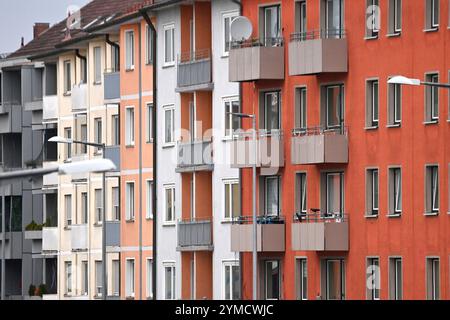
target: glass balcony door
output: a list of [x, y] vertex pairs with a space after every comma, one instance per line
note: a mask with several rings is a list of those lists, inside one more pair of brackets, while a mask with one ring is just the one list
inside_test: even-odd
[[265, 46], [276, 46], [277, 44], [276, 39], [281, 37], [281, 11], [279, 5], [274, 5], [276, 6], [271, 6], [263, 8], [264, 12], [264, 42]]
[[345, 265], [344, 260], [340, 259], [331, 259], [325, 261], [326, 275], [326, 300], [345, 300]]
[[326, 173], [326, 216], [342, 216], [343, 214], [344, 191], [343, 178], [343, 173]]
[[325, 7], [325, 24], [326, 34], [327, 38], [341, 38], [341, 32], [343, 28], [343, 9], [342, 0], [326, 0]]
[[276, 300], [280, 299], [280, 284], [281, 280], [280, 267], [280, 262], [277, 260], [270, 260], [264, 262], [264, 300]]

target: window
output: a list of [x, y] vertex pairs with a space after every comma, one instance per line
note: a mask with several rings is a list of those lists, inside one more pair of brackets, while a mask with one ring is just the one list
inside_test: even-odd
[[[102, 144], [102, 119], [100, 118], [95, 118], [94, 121], [94, 139], [96, 143], [101, 144]], [[101, 147], [97, 147], [97, 152], [101, 151], [102, 149]]]
[[262, 109], [263, 119], [262, 127], [269, 132], [273, 130], [279, 130], [281, 126], [281, 91], [272, 91], [270, 92], [266, 92], [262, 93], [263, 102]]
[[371, 128], [378, 127], [379, 119], [379, 80], [368, 80], [366, 83], [366, 127]]
[[390, 35], [397, 35], [401, 33], [402, 29], [402, 0], [389, 0], [389, 16], [388, 27], [388, 31]]
[[112, 145], [115, 146], [119, 145], [120, 143], [120, 129], [119, 114], [118, 116], [117, 114], [112, 116]]
[[300, 131], [305, 131], [307, 128], [307, 89], [304, 87], [300, 88], [297, 88], [295, 92], [296, 92], [296, 98], [295, 119], [295, 129], [299, 130]]
[[344, 212], [344, 175], [341, 171], [336, 173], [325, 173], [323, 176], [325, 180], [324, 190], [323, 191], [326, 196], [322, 198], [324, 198], [325, 202], [323, 206], [326, 216], [342, 216]]
[[88, 222], [88, 196], [86, 192], [82, 192], [81, 195], [81, 212], [82, 224], [87, 224]]
[[296, 26], [296, 32], [300, 34], [300, 37], [302, 40], [305, 39], [305, 35], [307, 30], [307, 7], [306, 0], [304, 0], [296, 2], [296, 13], [295, 11], [296, 18], [296, 22], [295, 20]]
[[323, 288], [325, 292], [325, 300], [345, 300], [345, 263], [343, 259], [325, 259], [322, 263], [322, 268], [325, 268], [325, 271], [321, 282], [322, 282], [324, 286]]
[[170, 223], [175, 222], [175, 186], [165, 187], [165, 221], [166, 223]]
[[402, 271], [402, 258], [396, 257], [390, 257], [389, 260], [389, 298], [392, 300], [402, 300], [403, 294], [403, 288]]
[[99, 297], [102, 295], [102, 261], [95, 261], [95, 281], [96, 285], [95, 290], [95, 294], [98, 298]]
[[439, 213], [439, 169], [437, 165], [430, 165], [426, 167], [425, 180], [425, 194], [426, 198], [425, 205], [426, 203], [425, 213]]
[[175, 48], [174, 50], [175, 43], [174, 39], [175, 31], [175, 27], [173, 24], [171, 25], [164, 26], [164, 62], [165, 66], [174, 65], [175, 61]]
[[[425, 86], [425, 96], [426, 102], [425, 109], [426, 107], [425, 114], [426, 117], [425, 122], [437, 122], [439, 118], [439, 88], [436, 86]], [[426, 74], [426, 82], [433, 83], [439, 83], [439, 74]]]
[[282, 37], [281, 30], [281, 9], [280, 5], [273, 5], [271, 6], [263, 7], [259, 10], [261, 10], [261, 18], [260, 20], [262, 24], [259, 29], [265, 33], [261, 35], [263, 42], [265, 46], [276, 46], [280, 44], [280, 38]]
[[225, 219], [228, 220], [234, 219], [240, 216], [240, 190], [238, 181], [226, 181], [224, 185], [225, 189]]
[[164, 135], [164, 140], [165, 144], [173, 144], [174, 142], [174, 110], [173, 106], [164, 109], [165, 126]]
[[146, 31], [146, 63], [148, 64], [152, 64], [153, 62], [153, 32], [151, 28], [147, 24]]
[[103, 220], [103, 190], [101, 189], [95, 189], [95, 219], [96, 223], [101, 223]]
[[264, 182], [264, 200], [265, 198], [264, 209], [265, 209], [264, 214], [267, 216], [278, 216], [280, 213], [280, 176], [272, 176], [263, 178]]
[[120, 192], [119, 187], [112, 187], [112, 219], [116, 221], [119, 221], [120, 219]]
[[328, 38], [341, 38], [343, 35], [344, 20], [343, 11], [343, 0], [322, 0], [322, 9], [324, 13], [322, 23], [322, 27], [326, 32], [325, 36]]
[[119, 296], [120, 294], [120, 260], [113, 260], [112, 263], [112, 295], [115, 296]]
[[426, 16], [425, 23], [426, 21], [425, 29], [428, 30], [437, 30], [439, 26], [440, 2], [439, 0], [425, 0], [426, 2]]
[[281, 280], [280, 265], [280, 261], [276, 260], [269, 260], [264, 262], [264, 300], [277, 300], [281, 298], [280, 294], [281, 292]]
[[296, 212], [302, 216], [306, 215], [307, 213], [307, 175], [305, 172], [301, 172], [296, 174]]
[[371, 258], [367, 258], [366, 275], [366, 286], [367, 292], [366, 292], [368, 300], [380, 300], [380, 292], [381, 282], [380, 273], [379, 258], [369, 257]]
[[228, 56], [230, 48], [230, 44], [232, 40], [231, 33], [231, 24], [235, 18], [239, 15], [237, 12], [231, 12], [233, 13], [229, 13], [223, 14], [223, 56]]
[[102, 73], [101, 47], [94, 47], [94, 84], [100, 84], [102, 80]]
[[[82, 124], [80, 127], [81, 138], [80, 140], [84, 142], [88, 141], [87, 140], [87, 126], [86, 124]], [[81, 152], [82, 154], [86, 154], [87, 152], [87, 145], [83, 144], [79, 147], [81, 147]]]
[[388, 126], [399, 126], [401, 123], [401, 111], [402, 107], [401, 86], [400, 84], [388, 84]]
[[[72, 157], [72, 144], [65, 144], [64, 146], [65, 152], [65, 156], [66, 160], [70, 160]], [[72, 129], [70, 128], [64, 128], [64, 137], [67, 139], [71, 139], [72, 137]]]
[[150, 258], [147, 259], [146, 274], [147, 274], [146, 281], [146, 295], [148, 299], [152, 299], [153, 297], [153, 260]]
[[126, 145], [129, 146], [133, 146], [135, 142], [135, 129], [134, 108], [132, 107], [127, 107], [126, 110], [126, 128], [125, 135]]
[[389, 215], [400, 215], [402, 212], [402, 185], [401, 168], [390, 168], [389, 171]]
[[81, 271], [82, 275], [82, 283], [81, 294], [86, 296], [87, 294], [88, 296], [89, 280], [89, 276], [88, 278], [89, 273], [88, 266], [88, 262], [86, 261], [82, 261], [82, 267]]
[[146, 219], [153, 219], [153, 181], [147, 179], [146, 184]]
[[154, 142], [153, 141], [153, 103], [148, 103], [146, 109], [147, 112], [146, 117], [147, 122], [146, 131], [146, 139], [148, 143]]
[[116, 72], [120, 71], [120, 48], [118, 44], [116, 45], [112, 45], [111, 48], [111, 66], [112, 72]]
[[228, 137], [232, 137], [236, 130], [240, 129], [241, 127], [241, 119], [238, 117], [233, 115], [232, 113], [239, 113], [240, 111], [240, 103], [238, 99], [239, 98], [231, 98], [233, 99], [228, 99], [224, 100], [225, 108], [225, 136]]
[[175, 266], [172, 264], [168, 265], [164, 265], [164, 296], [165, 300], [175, 300]]
[[126, 291], [125, 293], [127, 298], [134, 298], [135, 296], [135, 260], [133, 259], [126, 259], [126, 264], [125, 283]]
[[80, 63], [80, 83], [85, 84], [87, 83], [87, 59], [85, 58], [81, 58], [79, 59]]
[[125, 64], [126, 70], [133, 70], [135, 65], [135, 56], [134, 49], [135, 51], [134, 36], [134, 32], [132, 31], [126, 31], [125, 34]]
[[231, 262], [224, 262], [224, 281], [224, 289], [223, 300], [241, 300], [240, 285], [240, 269], [238, 261], [233, 261]]
[[307, 300], [308, 298], [308, 288], [307, 281], [308, 277], [307, 272], [307, 259], [305, 258], [297, 258], [296, 261], [297, 289], [297, 299], [300, 300]]
[[379, 212], [379, 173], [378, 169], [368, 169], [366, 173], [366, 216], [377, 216]]
[[134, 220], [135, 216], [135, 205], [134, 200], [135, 202], [134, 195], [134, 182], [127, 182], [126, 185], [126, 221], [130, 221]]
[[344, 85], [332, 85], [323, 87], [323, 93], [324, 95], [323, 104], [325, 120], [325, 129], [330, 130], [337, 129], [341, 128], [344, 122]]
[[68, 261], [66, 261], [65, 264], [65, 294], [67, 295], [71, 295], [72, 293], [72, 262]]
[[439, 258], [432, 257], [426, 259], [426, 274], [427, 296], [427, 300], [440, 300], [440, 263]]
[[64, 94], [66, 94], [66, 95], [71, 93], [72, 82], [71, 73], [71, 61], [69, 60], [65, 61], [64, 62]]
[[66, 219], [66, 227], [68, 227], [72, 225], [72, 196], [68, 194], [64, 196], [65, 209]]
[[379, 0], [366, 0], [366, 38], [377, 38], [380, 28], [380, 13]]

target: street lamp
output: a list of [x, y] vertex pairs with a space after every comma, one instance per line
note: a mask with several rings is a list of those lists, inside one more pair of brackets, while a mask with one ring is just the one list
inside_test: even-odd
[[418, 79], [406, 78], [408, 77], [400, 76], [395, 76], [388, 80], [388, 84], [410, 85], [417, 86], [423, 85], [428, 86], [446, 88], [450, 88], [450, 84], [433, 82], [425, 82]]
[[234, 116], [240, 118], [248, 118], [252, 119], [252, 137], [254, 144], [254, 160], [252, 164], [253, 184], [252, 201], [252, 209], [253, 229], [252, 233], [253, 239], [252, 258], [253, 286], [253, 300], [257, 300], [257, 225], [256, 202], [256, 162], [258, 158], [257, 152], [256, 135], [256, 117], [254, 114], [234, 113], [228, 113]]
[[[106, 242], [106, 174], [104, 171], [102, 174], [102, 194], [103, 206], [102, 229], [102, 299], [106, 301], [107, 291], [107, 275]], [[105, 153], [106, 145], [103, 143], [98, 143], [83, 141], [75, 140], [57, 136], [54, 136], [47, 141], [51, 142], [65, 144], [79, 144], [83, 145], [96, 147], [102, 150], [102, 156], [105, 160]]]
[[[93, 160], [79, 161], [79, 162], [56, 165], [45, 168], [30, 169], [13, 171], [0, 173], [0, 185], [9, 180], [27, 177], [41, 176], [54, 173], [58, 173], [59, 175], [83, 173], [97, 173], [115, 170], [116, 167], [112, 161], [108, 159], [95, 159]], [[1, 300], [5, 300], [5, 225], [5, 209], [4, 201], [2, 201], [2, 243], [1, 277]]]

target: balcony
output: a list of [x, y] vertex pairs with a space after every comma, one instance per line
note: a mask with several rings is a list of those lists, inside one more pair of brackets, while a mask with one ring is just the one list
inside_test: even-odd
[[84, 251], [88, 249], [87, 239], [88, 229], [87, 224], [82, 224], [84, 225], [72, 225], [71, 228], [71, 243], [72, 251], [76, 252], [79, 251]]
[[178, 162], [176, 172], [180, 173], [185, 172], [208, 171], [212, 171], [214, 166], [212, 159], [212, 141], [192, 141], [190, 142], [178, 142]]
[[255, 163], [257, 168], [273, 169], [277, 169], [284, 166], [285, 159], [284, 152], [284, 139], [283, 132], [278, 130], [266, 131], [268, 130], [259, 130], [256, 135], [257, 139], [256, 148], [256, 156], [255, 153], [253, 139], [253, 135], [251, 131], [245, 131], [236, 132], [234, 139], [231, 146], [231, 168], [251, 168]]
[[177, 85], [176, 92], [191, 92], [204, 90], [211, 91], [214, 86], [212, 82], [211, 53], [209, 49], [192, 52], [186, 52], [178, 56]]
[[22, 100], [25, 111], [37, 111], [43, 109], [43, 78], [44, 68], [35, 68], [30, 66], [22, 67], [22, 72], [21, 77], [22, 81], [21, 85], [22, 89]]
[[[57, 172], [55, 173], [47, 174], [43, 176], [43, 187], [46, 188], [57, 187], [58, 185], [59, 180], [58, 178], [58, 174]], [[49, 162], [45, 161], [47, 162], [43, 162], [43, 167], [44, 169], [58, 166], [58, 163], [56, 162]]]
[[178, 244], [177, 251], [213, 251], [212, 234], [212, 225], [210, 220], [194, 219], [194, 220], [178, 221]]
[[59, 244], [58, 227], [44, 227], [42, 231], [42, 250], [43, 254], [54, 254], [58, 252], [59, 250]]
[[349, 251], [349, 226], [347, 216], [343, 214], [333, 215], [309, 214], [307, 215], [300, 215], [297, 217], [292, 225], [292, 250], [295, 251]]
[[87, 84], [80, 84], [78, 85], [74, 85], [72, 88], [71, 94], [72, 106], [72, 111], [75, 111], [86, 110], [88, 105], [87, 92]]
[[284, 80], [284, 75], [285, 64], [284, 55], [284, 42], [283, 38], [269, 38], [265, 39], [253, 39], [248, 41], [231, 43], [229, 58], [229, 82], [243, 82], [261, 80]]
[[120, 158], [120, 146], [118, 145], [114, 146], [106, 146], [105, 149], [105, 158], [109, 159], [114, 163], [116, 167], [116, 171], [120, 171], [120, 163], [121, 165]]
[[[285, 223], [284, 218], [276, 216], [273, 217], [269, 216], [262, 216], [257, 218], [257, 252], [285, 252]], [[253, 226], [251, 217], [241, 217], [233, 223], [231, 227], [231, 251], [238, 252], [252, 252], [253, 248]]]
[[22, 133], [22, 106], [18, 103], [12, 103], [4, 102], [0, 107], [0, 134], [7, 133]]
[[344, 30], [334, 29], [329, 30], [318, 30], [292, 34], [289, 45], [289, 76], [300, 75], [309, 75], [325, 73], [340, 73], [348, 71], [348, 46]]
[[[22, 259], [22, 255], [23, 255], [22, 251], [23, 239], [24, 235], [23, 232], [19, 231], [15, 231], [11, 232], [7, 231], [5, 234], [5, 259]], [[0, 234], [0, 256], [3, 255], [2, 249], [1, 242], [3, 238], [1, 231]]]
[[120, 221], [107, 221], [106, 224], [106, 246], [111, 247], [119, 247], [120, 245]]
[[299, 164], [303, 165], [318, 164], [344, 164], [348, 163], [348, 136], [346, 128], [330, 129], [324, 129], [320, 127], [316, 127], [314, 128], [308, 128], [304, 130], [294, 130], [291, 145], [292, 164], [296, 165]]
[[120, 72], [105, 72], [104, 75], [104, 100], [116, 100], [120, 99]]
[[44, 96], [43, 99], [43, 113], [42, 118], [43, 116], [43, 121], [56, 120], [58, 119], [59, 112], [58, 111], [58, 99], [57, 95], [53, 95], [51, 96]]

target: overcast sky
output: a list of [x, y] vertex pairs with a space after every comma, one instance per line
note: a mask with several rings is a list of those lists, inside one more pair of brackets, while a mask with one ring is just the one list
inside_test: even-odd
[[33, 36], [33, 26], [35, 22], [48, 22], [52, 25], [62, 20], [66, 17], [67, 8], [71, 5], [83, 6], [91, 0], [0, 0], [0, 53], [12, 52], [19, 49], [22, 35], [25, 39], [25, 43], [29, 42]]

